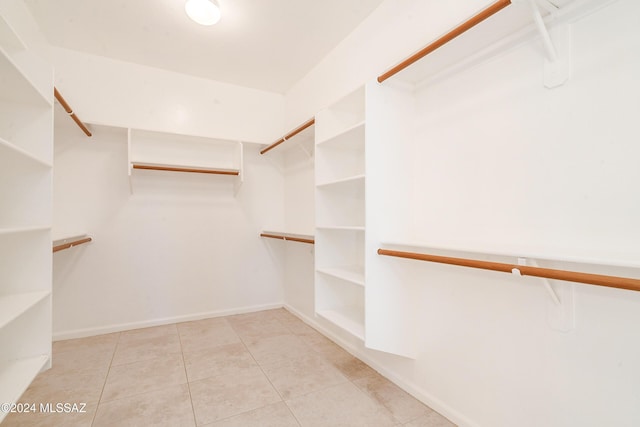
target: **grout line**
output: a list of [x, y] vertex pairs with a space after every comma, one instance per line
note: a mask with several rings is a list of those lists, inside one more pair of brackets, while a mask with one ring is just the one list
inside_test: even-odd
[[193, 399], [190, 387], [190, 382], [187, 370], [186, 369], [186, 363], [184, 355], [184, 351], [180, 334], [177, 324], [175, 324], [177, 332], [180, 345], [180, 353], [182, 358], [185, 375], [186, 382], [189, 395], [189, 399], [191, 404], [194, 426], [197, 426], [197, 423]]
[[[302, 427], [302, 424], [291, 410], [291, 408], [287, 405], [286, 401], [280, 392], [273, 384], [271, 380], [265, 372], [261, 365], [257, 361], [254, 356], [249, 349], [242, 337], [233, 327], [230, 322], [231, 327], [238, 336], [241, 342], [249, 354], [256, 364], [260, 369], [267, 380], [272, 387], [281, 398], [281, 402], [285, 404], [286, 407], [291, 414], [298, 425]], [[282, 323], [279, 319], [275, 319], [280, 323]], [[283, 326], [288, 329], [286, 325]]]
[[91, 421], [91, 426], [93, 426], [101, 403], [102, 402], [102, 398], [110, 372], [112, 365], [118, 346], [120, 339], [122, 333], [118, 332], [118, 335], [109, 364], [100, 395], [97, 402], [95, 411]]

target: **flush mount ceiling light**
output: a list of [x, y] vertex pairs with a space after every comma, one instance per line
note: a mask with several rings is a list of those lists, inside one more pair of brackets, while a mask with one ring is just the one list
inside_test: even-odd
[[215, 0], [187, 0], [185, 4], [185, 11], [190, 18], [197, 23], [203, 25], [213, 25], [219, 21], [221, 16], [219, 7]]

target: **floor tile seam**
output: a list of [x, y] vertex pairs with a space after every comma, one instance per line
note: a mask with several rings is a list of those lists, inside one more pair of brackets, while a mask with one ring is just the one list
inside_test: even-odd
[[[301, 360], [310, 356], [318, 357], [317, 356], [316, 354], [305, 354], [307, 355], [302, 355], [294, 357], [289, 357], [273, 362], [269, 362], [262, 364], [256, 361], [261, 367], [263, 366], [268, 367], [268, 365], [272, 365], [274, 364], [281, 363], [284, 361], [288, 361], [286, 362]], [[321, 358], [320, 358], [322, 362], [328, 364], [333, 367], [333, 365], [329, 364], [325, 359]], [[334, 369], [336, 369], [337, 370], [338, 369], [334, 367]]]
[[129, 361], [125, 363], [119, 363], [113, 364], [113, 360], [110, 367], [113, 367], [118, 368], [124, 366], [130, 365], [135, 363], [156, 361], [163, 358], [164, 357], [178, 355], [182, 355], [182, 350], [179, 351], [161, 354], [157, 356], [147, 359], [145, 359], [141, 360], [137, 359], [133, 361]]
[[393, 413], [393, 412], [386, 402], [378, 401], [378, 403], [386, 408], [392, 415], [392, 417], [402, 425], [413, 421], [432, 412], [436, 412], [431, 408], [420, 401], [399, 387], [394, 383], [390, 381], [376, 372], [376, 374], [374, 374], [359, 378], [351, 381], [357, 388], [364, 392], [363, 388], [358, 385], [356, 382], [366, 378], [375, 378], [376, 376], [380, 376], [387, 381], [396, 387], [401, 391], [407, 394], [407, 396], [413, 399], [425, 408], [426, 412], [422, 414], [408, 420], [403, 421], [398, 419]]
[[291, 397], [287, 399], [283, 399], [284, 402], [295, 400], [302, 397], [309, 395], [309, 394], [318, 393], [334, 387], [340, 386], [348, 383], [352, 381], [347, 379], [344, 381], [324, 386], [320, 388]]
[[[197, 427], [197, 422], [191, 389], [190, 384], [189, 378], [186, 367], [186, 363], [184, 355], [184, 350], [182, 346], [182, 340], [180, 335], [178, 331], [178, 338], [180, 346], [180, 353], [182, 358], [184, 371], [185, 371], [185, 378], [187, 382], [186, 384], [189, 397], [189, 401], [191, 406], [191, 411], [193, 418], [193, 425]], [[176, 331], [178, 330], [176, 323]]]
[[154, 340], [161, 339], [166, 339], [175, 337], [179, 339], [179, 334], [177, 333], [175, 334], [168, 334], [160, 336], [150, 337], [145, 338], [127, 339], [118, 342], [118, 344], [125, 344], [131, 347], [145, 345]]
[[286, 408], [287, 408], [294, 418], [299, 426], [302, 426], [298, 420], [286, 404], [284, 400], [279, 401], [281, 402], [269, 403], [262, 406], [245, 411], [222, 418], [216, 420], [210, 423], [204, 424], [203, 426], [213, 425], [214, 424], [223, 421], [228, 420], [232, 418], [268, 407], [268, 406], [275, 405], [279, 403], [284, 403]]
[[381, 408], [388, 413], [388, 414], [392, 420], [397, 421], [399, 422], [390, 410], [383, 404], [382, 403], [375, 400], [361, 389], [355, 382], [356, 381], [361, 378], [359, 378], [355, 380], [349, 380], [358, 391], [360, 393], [377, 407]]
[[285, 401], [282, 395], [274, 385], [271, 380], [268, 376], [264, 371], [242, 338], [241, 336], [240, 338], [241, 342], [242, 342], [245, 347], [245, 348], [260, 370], [272, 388], [277, 394], [280, 398], [281, 401]]
[[103, 400], [101, 397], [99, 404], [106, 403], [111, 403], [120, 400], [133, 398], [145, 394], [152, 392], [156, 392], [164, 389], [168, 387], [179, 386], [188, 384], [188, 381], [178, 383], [162, 384], [155, 386], [151, 389], [120, 397], [114, 398], [115, 399]]
[[118, 332], [118, 336], [112, 352], [111, 359], [107, 371], [106, 375], [105, 375], [101, 391], [96, 405], [96, 409], [93, 415], [91, 422], [91, 426], [93, 426], [98, 413], [106, 385], [111, 369], [112, 365], [117, 349], [121, 334], [122, 333]]

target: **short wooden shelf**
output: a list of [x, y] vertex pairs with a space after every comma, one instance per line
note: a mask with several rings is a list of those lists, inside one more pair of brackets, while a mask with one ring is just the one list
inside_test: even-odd
[[52, 164], [41, 159], [10, 142], [0, 137], [0, 155], [5, 163], [9, 162], [14, 163], [24, 160], [43, 167], [51, 168]]
[[347, 231], [364, 231], [366, 227], [362, 226], [334, 226], [324, 225], [315, 227], [319, 230], [328, 230]]
[[0, 72], [3, 76], [3, 83], [0, 92], [3, 100], [12, 101], [34, 105], [40, 105], [44, 107], [50, 107], [53, 105], [52, 101], [44, 94], [40, 90], [21, 66], [16, 63], [4, 49], [0, 45]]
[[364, 137], [365, 121], [363, 120], [345, 129], [340, 131], [325, 139], [316, 143], [317, 146], [333, 146], [341, 148], [352, 149], [358, 148], [363, 146], [362, 142]]
[[42, 300], [51, 294], [47, 291], [42, 291], [38, 292], [30, 292], [4, 295], [0, 297], [0, 329], [21, 315]]
[[320, 273], [328, 275], [336, 278], [344, 280], [360, 286], [365, 286], [365, 279], [364, 270], [362, 267], [352, 266], [341, 266], [337, 267], [329, 267], [317, 268], [316, 271]]
[[[0, 402], [5, 403], [11, 403], [16, 402], [47, 363], [49, 359], [49, 355], [39, 355], [27, 358], [14, 360], [4, 365], [0, 365]], [[0, 411], [0, 424], [7, 413]]]
[[340, 309], [329, 309], [317, 310], [316, 314], [322, 317], [356, 337], [364, 341], [365, 337], [365, 331], [363, 321], [356, 316], [356, 310], [352, 310], [347, 307]]
[[318, 188], [323, 188], [342, 185], [363, 184], [365, 180], [365, 175], [360, 173], [359, 175], [355, 175], [318, 184], [317, 185]]

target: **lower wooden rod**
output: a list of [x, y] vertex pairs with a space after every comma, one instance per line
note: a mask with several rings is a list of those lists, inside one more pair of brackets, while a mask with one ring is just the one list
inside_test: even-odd
[[278, 235], [265, 233], [261, 233], [260, 235], [261, 237], [277, 239], [288, 241], [292, 241], [310, 244], [315, 244], [315, 240], [313, 239], [309, 239], [293, 237], [286, 236], [282, 235]]
[[496, 271], [508, 273], [512, 273], [517, 270], [524, 276], [531, 276], [543, 278], [596, 285], [629, 290], [640, 291], [640, 279], [628, 278], [571, 271], [519, 265], [461, 258], [440, 256], [436, 255], [398, 251], [382, 249], [378, 249], [377, 254], [383, 255], [453, 265], [474, 268]]
[[54, 86], [54, 95], [55, 97], [64, 109], [69, 115], [72, 119], [81, 129], [89, 138], [93, 135], [84, 124], [75, 114], [69, 105], [56, 88]]
[[92, 238], [88, 237], [89, 238], [85, 238], [75, 241], [59, 245], [53, 247], [53, 253], [63, 250], [71, 248], [71, 247], [90, 242], [92, 241]]

